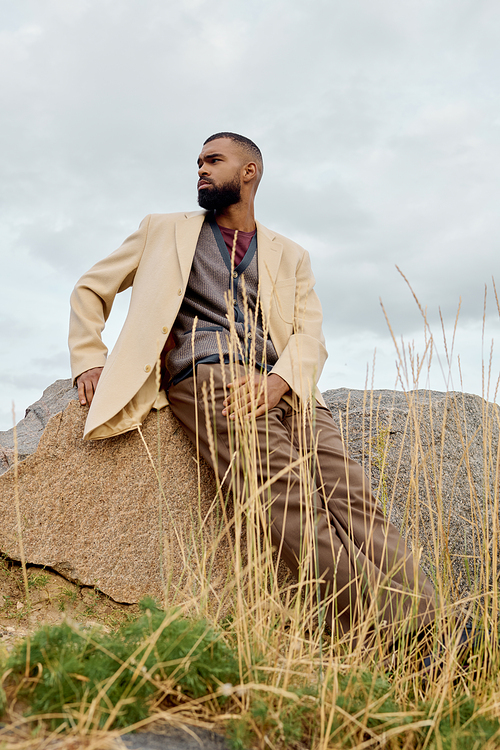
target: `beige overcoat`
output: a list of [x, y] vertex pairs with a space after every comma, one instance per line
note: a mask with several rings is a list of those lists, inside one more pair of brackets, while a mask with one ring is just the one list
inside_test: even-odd
[[[171, 330], [184, 296], [197, 243], [206, 211], [188, 213], [154, 214], [146, 217], [135, 232], [112, 254], [98, 263], [79, 280], [72, 294], [69, 341], [73, 380], [85, 371], [95, 367], [104, 367], [86, 422], [84, 439], [101, 439], [126, 432], [139, 426], [152, 408], [160, 408], [168, 403], [164, 391], [157, 392], [155, 365]], [[258, 263], [262, 311], [268, 324], [269, 334], [279, 358], [272, 372], [279, 374], [302, 399], [308, 398], [312, 392], [320, 403], [324, 403], [315, 387], [327, 356], [322, 328], [322, 310], [316, 293], [308, 253], [297, 244], [257, 223]], [[109, 356], [101, 336], [116, 294], [132, 286], [129, 312], [115, 346]]]

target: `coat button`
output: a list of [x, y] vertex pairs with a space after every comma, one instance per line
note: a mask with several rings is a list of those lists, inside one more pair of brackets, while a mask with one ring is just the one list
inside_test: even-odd
[[179, 288], [177, 294], [178, 292], [178, 296], [181, 296], [182, 294], [182, 290], [183, 289]]
[[252, 332], [248, 332], [248, 338], [251, 339], [252, 337]]
[[236, 307], [238, 303], [237, 304], [237, 299], [234, 299], [233, 302], [233, 306], [235, 306]]
[[144, 370], [147, 374], [148, 373], [151, 371], [151, 367], [149, 364], [144, 366]]
[[164, 326], [162, 329], [162, 333], [165, 334], [167, 334], [169, 329], [167, 328], [169, 327]]
[[233, 278], [236, 278], [234, 279], [238, 278], [238, 273], [235, 271], [233, 271]]

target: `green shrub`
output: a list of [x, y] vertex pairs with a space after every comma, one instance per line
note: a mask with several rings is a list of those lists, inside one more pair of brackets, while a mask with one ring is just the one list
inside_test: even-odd
[[427, 747], [431, 750], [470, 750], [474, 748], [480, 748], [496, 735], [499, 740], [500, 729], [498, 720], [477, 714], [478, 708], [476, 701], [468, 698], [446, 707], [443, 718], [439, 721], [438, 726], [433, 731], [431, 740]]
[[[76, 630], [67, 624], [42, 628], [31, 638], [29, 646], [24, 641], [8, 659], [7, 668], [13, 670], [8, 679], [18, 685], [18, 695], [29, 702], [28, 714], [59, 714], [50, 720], [53, 727], [67, 720], [74, 725], [78, 716], [87, 715], [90, 725], [109, 728], [130, 725], [146, 717], [149, 711], [148, 701], [161, 690], [166, 681], [170, 680], [185, 696], [196, 698], [216, 691], [221, 683], [232, 683], [238, 680], [238, 661], [217, 632], [203, 620], [194, 621], [181, 617], [177, 611], [166, 613], [158, 609], [151, 599], [140, 602], [144, 614], [135, 621], [122, 626], [115, 634], [105, 634], [99, 631]], [[29, 658], [29, 676], [25, 677]]]

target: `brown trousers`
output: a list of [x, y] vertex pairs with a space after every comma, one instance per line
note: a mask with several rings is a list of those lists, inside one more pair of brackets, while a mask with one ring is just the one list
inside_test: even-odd
[[[273, 543], [293, 573], [298, 577], [304, 570], [304, 558], [315, 577], [321, 580], [321, 598], [327, 620], [335, 633], [344, 634], [361, 623], [368, 610], [376, 629], [383, 628], [390, 639], [398, 635], [400, 623], [405, 623], [401, 632], [416, 630], [433, 622], [434, 588], [419, 570], [415, 560], [397, 529], [387, 521], [373, 496], [361, 466], [346, 456], [340, 434], [329, 410], [319, 406], [305, 414], [293, 408], [283, 400], [265, 415], [253, 420], [254, 429], [229, 421], [222, 413], [227, 384], [232, 379], [229, 365], [200, 364], [195, 375], [169, 388], [170, 407], [189, 437], [210, 465], [216, 448], [216, 469], [220, 479], [231, 477], [230, 464], [239, 466], [238, 477], [232, 475], [231, 488], [235, 497], [253, 485], [240, 455], [245, 444], [245, 455], [253, 454], [252, 471], [258, 486], [266, 485], [259, 498], [269, 524]], [[236, 375], [245, 374], [241, 367]]]

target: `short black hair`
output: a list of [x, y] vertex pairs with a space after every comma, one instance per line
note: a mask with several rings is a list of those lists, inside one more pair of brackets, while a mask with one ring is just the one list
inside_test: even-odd
[[204, 145], [214, 140], [224, 138], [229, 139], [243, 147], [245, 151], [247, 151], [257, 162], [262, 172], [263, 168], [263, 159], [262, 154], [258, 146], [250, 139], [242, 135], [230, 132], [220, 132], [210, 136], [210, 137], [205, 140]]

